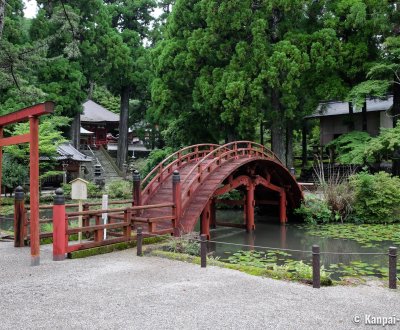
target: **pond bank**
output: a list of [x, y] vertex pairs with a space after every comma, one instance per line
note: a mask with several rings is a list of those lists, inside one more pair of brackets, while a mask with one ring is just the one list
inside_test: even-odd
[[319, 328], [358, 329], [359, 325], [353, 323], [354, 317], [368, 315], [389, 317], [398, 313], [399, 290], [393, 291], [378, 286], [372, 283], [368, 286], [348, 287], [341, 286], [317, 289], [294, 283], [252, 276], [236, 271], [215, 267], [203, 269], [196, 265], [152, 257], [137, 257], [134, 249], [86, 258], [56, 262], [51, 261], [51, 246], [41, 246], [42, 264], [38, 267], [30, 267], [29, 248], [14, 249], [11, 243], [0, 242], [0, 291], [3, 298], [0, 302], [0, 320], [3, 329], [31, 328], [77, 328], [100, 329], [112, 328], [171, 329], [314, 329]]

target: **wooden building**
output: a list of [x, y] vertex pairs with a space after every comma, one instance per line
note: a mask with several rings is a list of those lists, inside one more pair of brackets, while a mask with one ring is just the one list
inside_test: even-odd
[[366, 131], [372, 136], [376, 136], [380, 133], [380, 128], [393, 128], [393, 120], [390, 114], [390, 110], [393, 104], [393, 98], [389, 96], [386, 100], [372, 99], [367, 99], [365, 111], [360, 108], [353, 108], [353, 113], [351, 116], [349, 109], [350, 106], [348, 102], [331, 102], [321, 103], [313, 115], [306, 117], [306, 119], [319, 119], [320, 125], [320, 145], [323, 146], [341, 135], [349, 132], [353, 130]]
[[87, 100], [83, 105], [83, 112], [80, 117], [81, 127], [80, 136], [81, 134], [80, 142], [81, 148], [85, 149], [86, 144], [92, 147], [106, 146], [109, 140], [113, 138], [111, 137], [117, 135], [120, 117], [119, 115], [112, 112], [91, 100]]

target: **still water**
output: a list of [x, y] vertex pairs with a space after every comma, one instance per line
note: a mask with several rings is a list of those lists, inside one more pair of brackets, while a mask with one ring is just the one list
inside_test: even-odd
[[[243, 229], [238, 228], [218, 227], [211, 231], [211, 240], [221, 242], [232, 243], [245, 246], [228, 245], [219, 243], [209, 243], [209, 250], [214, 251], [214, 255], [223, 259], [227, 259], [231, 255], [239, 250], [246, 250], [268, 251], [268, 249], [263, 249], [259, 246], [281, 249], [311, 251], [312, 245], [316, 244], [320, 246], [321, 252], [334, 252], [331, 254], [321, 254], [321, 265], [332, 272], [332, 278], [336, 279], [343, 275], [350, 275], [348, 273], [350, 268], [361, 275], [367, 275], [382, 276], [385, 272], [383, 269], [388, 266], [387, 256], [381, 255], [364, 255], [361, 253], [380, 252], [387, 252], [389, 242], [381, 243], [374, 247], [364, 247], [359, 243], [353, 240], [347, 239], [339, 239], [328, 237], [323, 237], [311, 235], [305, 227], [298, 223], [291, 224], [290, 222], [286, 225], [280, 225], [278, 218], [256, 215], [255, 219], [256, 225], [256, 230], [252, 233], [248, 233]], [[217, 210], [217, 222], [243, 223], [243, 211], [237, 210]], [[294, 252], [288, 251], [290, 260], [302, 260], [304, 263], [311, 264], [311, 253]], [[347, 268], [347, 271], [341, 273], [338, 268]], [[357, 253], [346, 256], [345, 252]]]

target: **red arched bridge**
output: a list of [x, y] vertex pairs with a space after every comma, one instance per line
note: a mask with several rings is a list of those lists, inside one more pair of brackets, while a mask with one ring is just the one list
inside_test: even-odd
[[[53, 237], [53, 260], [63, 260], [66, 253], [109, 244], [134, 240], [135, 236], [131, 234], [132, 228], [142, 227], [146, 234], [173, 234], [177, 236], [194, 230], [200, 218], [201, 233], [209, 236], [210, 229], [217, 225], [239, 227], [251, 231], [255, 229], [254, 216], [255, 205], [273, 205], [279, 212], [280, 223], [285, 223], [289, 212], [300, 205], [303, 196], [300, 186], [274, 153], [259, 144], [248, 141], [239, 141], [223, 145], [207, 144], [200, 144], [184, 148], [169, 156], [159, 164], [141, 181], [140, 175], [136, 170], [133, 175], [133, 198], [130, 200], [109, 202], [115, 205], [131, 204], [131, 206], [105, 209], [90, 209], [102, 203], [85, 203], [82, 211], [67, 212], [67, 208], [77, 208], [77, 203], [66, 206], [62, 189], [57, 190], [53, 205], [42, 205], [40, 209], [52, 209], [53, 219], [48, 221], [53, 222], [53, 232], [40, 233], [40, 238]], [[33, 225], [25, 210], [23, 188], [17, 187], [15, 197], [15, 212], [14, 216], [15, 236], [15, 246], [23, 246], [26, 239], [33, 242], [34, 237], [28, 234], [28, 227]], [[215, 213], [216, 203], [223, 203], [231, 205], [242, 205], [244, 209], [244, 220], [242, 224], [222, 223], [216, 222]], [[233, 189], [240, 190], [240, 200], [231, 200], [223, 197]], [[72, 236], [84, 232], [86, 239], [77, 241]], [[72, 226], [73, 221], [82, 221], [82, 225]]]
[[[161, 204], [173, 200], [176, 208], [175, 212], [176, 216], [173, 225], [176, 235], [193, 231], [199, 218], [201, 222], [201, 233], [209, 235], [209, 229], [216, 226], [215, 211], [215, 203], [223, 203], [234, 205], [243, 205], [245, 212], [243, 225], [219, 223], [223, 225], [243, 227], [250, 231], [255, 229], [254, 218], [254, 205], [277, 205], [279, 209], [279, 218], [281, 223], [286, 223], [288, 211], [299, 206], [302, 199], [302, 191], [294, 178], [274, 153], [259, 144], [248, 141], [236, 141], [224, 145], [206, 144], [200, 144], [184, 148], [171, 155], [154, 168], [144, 179], [141, 184], [142, 192], [136, 192], [136, 205], [148, 205]], [[163, 209], [151, 209], [143, 211], [142, 216], [148, 223], [150, 233], [166, 227], [161, 222], [170, 215], [170, 211]], [[220, 197], [235, 189], [242, 191], [243, 200], [228, 200]], [[138, 188], [139, 177], [135, 177], [134, 182]], [[157, 219], [149, 224], [147, 219]]]

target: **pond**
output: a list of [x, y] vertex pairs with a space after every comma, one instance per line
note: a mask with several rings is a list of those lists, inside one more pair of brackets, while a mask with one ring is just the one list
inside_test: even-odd
[[[321, 252], [332, 252], [328, 254], [321, 254], [321, 265], [331, 273], [331, 278], [336, 280], [346, 276], [369, 276], [386, 277], [388, 260], [387, 255], [371, 255], [362, 253], [387, 253], [389, 247], [398, 241], [386, 240], [371, 243], [365, 238], [354, 239], [332, 237], [325, 226], [320, 229], [290, 222], [286, 225], [280, 225], [278, 218], [256, 215], [256, 230], [252, 233], [248, 233], [242, 228], [219, 227], [211, 231], [211, 240], [239, 245], [230, 245], [218, 243], [209, 243], [209, 250], [214, 251], [214, 255], [222, 260], [237, 263], [243, 262], [251, 265], [256, 264], [261, 260], [265, 264], [276, 262], [278, 264], [290, 264], [301, 260], [307, 264], [311, 265], [311, 253], [307, 253], [288, 251], [286, 249], [292, 250], [311, 251], [312, 245], [316, 244], [320, 246]], [[217, 210], [217, 222], [243, 223], [243, 211], [237, 210]], [[352, 233], [358, 225], [345, 225], [335, 224], [333, 228], [341, 227]], [[259, 246], [282, 250], [286, 253], [275, 253], [271, 250], [259, 248]], [[252, 250], [258, 251], [256, 259], [246, 251]], [[374, 225], [368, 225], [367, 230], [374, 230]], [[342, 254], [348, 252], [355, 254]]]

